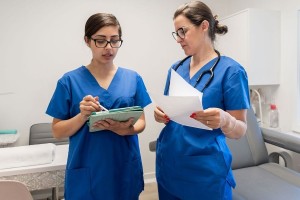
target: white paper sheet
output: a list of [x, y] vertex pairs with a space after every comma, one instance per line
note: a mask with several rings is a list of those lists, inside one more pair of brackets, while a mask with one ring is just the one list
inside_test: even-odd
[[180, 124], [187, 126], [209, 130], [213, 130], [212, 129], [190, 117], [191, 114], [196, 111], [203, 110], [202, 101], [202, 93], [194, 88], [190, 85], [179, 75], [173, 69], [171, 72], [171, 76], [169, 92], [169, 96], [164, 95], [150, 92], [151, 97], [153, 102], [158, 106], [168, 115], [170, 119]]
[[172, 69], [171, 71], [171, 75], [169, 91], [169, 96], [199, 96], [199, 98], [201, 105], [201, 110], [203, 109], [202, 104], [202, 95], [204, 94], [193, 87], [182, 78], [177, 72]]

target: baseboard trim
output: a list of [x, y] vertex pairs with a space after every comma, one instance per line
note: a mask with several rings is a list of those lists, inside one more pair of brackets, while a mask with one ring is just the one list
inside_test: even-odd
[[155, 172], [147, 172], [149, 173], [144, 173], [144, 181], [145, 183], [149, 183], [156, 182]]

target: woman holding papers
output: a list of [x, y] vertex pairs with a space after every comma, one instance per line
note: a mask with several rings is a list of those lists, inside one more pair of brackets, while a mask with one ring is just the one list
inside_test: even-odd
[[55, 91], [47, 109], [46, 113], [53, 117], [53, 133], [56, 138], [70, 137], [70, 141], [68, 158], [66, 170], [65, 189], [65, 200], [95, 200], [99, 199], [112, 200], [138, 200], [139, 195], [144, 187], [142, 165], [137, 134], [143, 131], [145, 127], [145, 117], [143, 113], [134, 125], [132, 118], [125, 122], [120, 122], [108, 119], [103, 120], [90, 125], [104, 130], [90, 133], [87, 121], [92, 112], [99, 111], [105, 108], [112, 109], [135, 106], [146, 107], [151, 101], [142, 79], [137, 73], [131, 70], [120, 67], [114, 64], [114, 59], [123, 42], [121, 27], [115, 16], [111, 14], [99, 13], [91, 16], [86, 22], [84, 39], [86, 44], [90, 49], [92, 54], [92, 60], [88, 65], [80, 67], [63, 75], [58, 81]]
[[174, 64], [169, 71], [165, 91], [165, 95], [169, 95], [169, 88], [172, 83], [171, 71], [174, 70], [188, 83], [202, 94], [203, 111], [200, 107], [195, 107], [193, 112], [186, 114], [194, 120], [207, 126], [204, 129], [181, 125], [172, 120], [159, 106], [154, 110], [155, 121], [166, 124], [157, 141], [156, 173], [160, 200], [220, 200], [233, 198], [231, 189], [235, 187], [235, 183], [231, 168], [231, 154], [225, 142], [225, 137], [238, 139], [244, 135], [246, 131], [246, 111], [249, 107], [249, 95], [247, 75], [242, 66], [231, 58], [224, 56], [220, 56], [218, 52], [214, 49], [214, 40], [217, 34], [224, 34], [228, 31], [226, 26], [219, 24], [218, 20], [213, 15], [209, 7], [200, 1], [195, 1], [179, 6], [173, 17], [175, 30], [173, 34], [175, 39], [181, 46], [188, 58], [182, 62], [179, 61]]

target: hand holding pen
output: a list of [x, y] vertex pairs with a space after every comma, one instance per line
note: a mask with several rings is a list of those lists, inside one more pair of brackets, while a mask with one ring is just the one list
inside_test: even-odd
[[80, 103], [80, 113], [84, 118], [86, 121], [89, 116], [90, 116], [92, 112], [97, 112], [103, 110], [107, 110], [107, 109], [100, 105], [99, 101], [99, 97], [98, 96], [94, 97], [90, 95], [88, 95], [84, 97]]

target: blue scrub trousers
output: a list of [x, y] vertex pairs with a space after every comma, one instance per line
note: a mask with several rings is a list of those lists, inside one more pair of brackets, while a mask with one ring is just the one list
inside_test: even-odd
[[[174, 196], [165, 189], [161, 184], [157, 183], [158, 191], [159, 200], [184, 200], [186, 199], [181, 199], [175, 196]], [[230, 185], [231, 184], [226, 184], [225, 191], [224, 200], [232, 200], [232, 189]]]
[[159, 200], [181, 200], [181, 199], [176, 197], [171, 194], [164, 188], [163, 187], [161, 184], [157, 183], [158, 190]]

